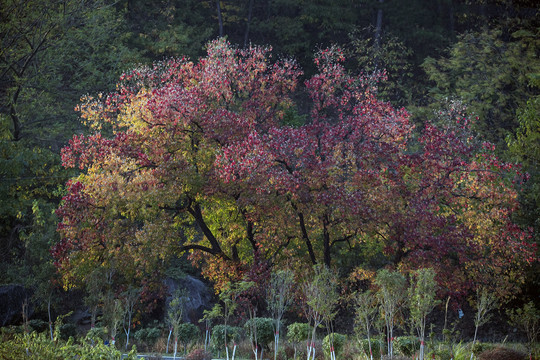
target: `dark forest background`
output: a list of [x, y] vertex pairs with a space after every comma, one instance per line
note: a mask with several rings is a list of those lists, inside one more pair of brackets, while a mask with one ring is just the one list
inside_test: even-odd
[[[205, 43], [220, 36], [241, 47], [257, 44], [272, 45], [274, 58], [293, 57], [301, 64], [307, 78], [314, 70], [312, 57], [315, 50], [336, 44], [345, 50], [348, 69], [370, 72], [386, 68], [389, 80], [379, 85], [379, 96], [395, 105], [407, 108], [418, 126], [451, 99], [461, 99], [478, 118], [475, 127], [480, 136], [497, 144], [499, 156], [508, 161], [520, 162], [530, 175], [530, 180], [522, 185], [521, 209], [514, 220], [523, 226], [533, 227], [538, 241], [540, 189], [539, 165], [540, 151], [539, 90], [540, 86], [539, 37], [539, 8], [533, 0], [255, 0], [154, 0], [108, 0], [0, 0], [0, 284], [21, 284], [33, 290], [36, 297], [50, 297], [55, 271], [49, 248], [57, 242], [55, 211], [64, 192], [64, 184], [74, 173], [61, 167], [60, 150], [73, 135], [87, 132], [75, 109], [82, 95], [110, 92], [122, 72], [135, 66], [172, 57], [186, 56], [195, 59], [205, 53]], [[533, 270], [523, 291], [523, 299], [538, 299], [538, 268]]]

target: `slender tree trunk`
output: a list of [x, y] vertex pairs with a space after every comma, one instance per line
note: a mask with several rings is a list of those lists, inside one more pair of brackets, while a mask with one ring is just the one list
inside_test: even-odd
[[450, 0], [449, 5], [449, 21], [450, 31], [452, 38], [454, 37], [455, 29], [454, 11], [454, 7], [453, 2], [454, 1]]
[[245, 34], [244, 41], [244, 49], [245, 47], [246, 49], [249, 38], [250, 26], [252, 18], [253, 6], [254, 0], [249, 0], [248, 16], [247, 21]]
[[316, 265], [317, 263], [314, 251], [313, 250], [311, 242], [308, 235], [304, 220], [303, 213], [299, 212], [298, 215], [299, 219], [299, 223], [304, 241], [306, 244], [308, 251], [309, 255], [313, 265]]
[[375, 71], [377, 71], [379, 66], [379, 52], [382, 34], [382, 30], [383, 12], [382, 5], [384, 2], [384, 0], [379, 0], [379, 7], [377, 11], [377, 17], [375, 31], [375, 42], [374, 40], [375, 53], [376, 55], [374, 60], [375, 62]]
[[218, 17], [219, 31], [219, 36], [220, 38], [224, 36], [223, 25], [222, 13], [221, 11], [220, 0], [216, 0], [217, 10]]
[[382, 5], [384, 2], [384, 0], [379, 0], [379, 7], [377, 11], [377, 15], [375, 31], [375, 46], [377, 50], [380, 46], [381, 36], [382, 32], [382, 28], [383, 12]]
[[49, 295], [47, 307], [48, 307], [48, 312], [49, 326], [51, 341], [53, 341], [53, 330], [52, 325], [51, 308], [51, 295]]
[[173, 330], [171, 326], [169, 333], [167, 341], [166, 352], [168, 355], [169, 347], [170, 340], [172, 333]]
[[325, 215], [323, 221], [323, 231], [324, 253], [324, 262], [327, 267], [330, 268], [331, 262], [331, 256], [330, 235], [328, 229], [329, 222], [328, 217], [329, 216]]

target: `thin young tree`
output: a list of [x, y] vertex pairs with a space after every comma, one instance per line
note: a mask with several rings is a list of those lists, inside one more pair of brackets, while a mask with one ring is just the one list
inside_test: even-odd
[[362, 293], [356, 294], [355, 300], [356, 308], [356, 322], [360, 330], [359, 333], [365, 332], [368, 341], [369, 353], [370, 359], [373, 360], [373, 356], [371, 342], [371, 328], [375, 320], [377, 313], [377, 300], [371, 291], [368, 290]]
[[540, 311], [535, 306], [533, 301], [531, 301], [523, 305], [523, 307], [516, 310], [510, 310], [506, 312], [510, 319], [510, 324], [519, 328], [520, 328], [526, 332], [528, 340], [527, 346], [529, 351], [530, 359], [532, 359], [534, 350], [537, 343], [538, 336], [540, 333]]
[[[491, 316], [490, 311], [492, 311], [497, 305], [496, 299], [494, 294], [483, 287], [478, 287], [476, 293], [476, 299], [475, 303], [476, 307], [476, 313], [474, 321], [475, 327], [475, 331], [472, 345], [471, 349], [473, 350], [477, 339], [478, 328], [486, 323], [490, 320]], [[471, 354], [470, 359], [472, 360], [474, 355], [473, 351], [471, 350]]]
[[121, 294], [121, 297], [124, 303], [123, 329], [126, 335], [126, 339], [125, 348], [127, 352], [130, 338], [130, 333], [135, 307], [139, 298], [142, 289], [136, 288], [130, 288]]
[[169, 309], [167, 314], [168, 324], [172, 327], [173, 331], [174, 339], [174, 353], [173, 357], [176, 358], [177, 350], [179, 327], [183, 320], [185, 306], [188, 300], [187, 291], [184, 289], [178, 289], [175, 293], [169, 305]]
[[274, 327], [274, 360], [276, 360], [278, 355], [281, 322], [284, 314], [292, 303], [294, 298], [293, 296], [294, 272], [288, 269], [286, 270], [279, 270], [273, 273], [272, 272], [269, 291], [267, 297], [267, 301], [270, 312], [271, 310]]
[[[204, 312], [206, 319], [223, 318], [224, 324], [224, 342], [226, 355], [226, 359], [229, 360], [229, 348], [227, 332], [228, 332], [228, 325], [230, 318], [234, 313], [238, 305], [238, 297], [252, 286], [253, 286], [253, 282], [247, 282], [243, 281], [238, 283], [230, 283], [225, 286], [219, 295], [219, 298], [223, 304], [222, 306], [220, 303], [215, 304], [212, 310]], [[233, 344], [232, 360], [234, 360], [236, 351], [236, 344]]]
[[375, 281], [379, 288], [377, 294], [380, 305], [381, 312], [384, 317], [387, 336], [388, 356], [393, 359], [393, 332], [395, 325], [395, 318], [398, 311], [405, 299], [406, 295], [406, 280], [404, 276], [398, 272], [390, 271], [386, 269], [382, 269], [377, 274]]
[[[339, 299], [339, 295], [337, 291], [337, 275], [324, 265], [314, 265], [314, 275], [312, 279], [304, 284], [303, 290], [306, 301], [305, 312], [309, 322], [312, 326], [311, 339], [308, 339], [307, 360], [314, 359], [316, 354], [315, 349], [316, 329], [321, 325], [323, 321], [327, 323], [327, 329], [331, 335], [331, 323], [335, 315], [335, 308]], [[330, 335], [330, 343], [331, 349], [333, 349], [333, 340]], [[332, 358], [335, 357], [332, 350]]]
[[425, 351], [425, 338], [426, 320], [427, 316], [439, 302], [435, 299], [437, 286], [435, 279], [436, 272], [430, 268], [424, 268], [412, 272], [411, 280], [411, 284], [409, 288], [409, 303], [411, 320], [414, 328], [416, 328], [420, 341], [420, 347], [419, 360], [423, 360]]

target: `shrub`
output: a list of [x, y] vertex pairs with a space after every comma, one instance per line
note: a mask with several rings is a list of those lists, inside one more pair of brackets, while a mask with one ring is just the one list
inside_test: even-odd
[[45, 331], [49, 329], [48, 324], [49, 323], [40, 319], [33, 319], [28, 322], [28, 323], [31, 329], [37, 332], [41, 332]]
[[[211, 345], [216, 351], [220, 350], [224, 347], [225, 343], [225, 325], [217, 325], [213, 327], [212, 332]], [[236, 342], [239, 341], [243, 333], [242, 328], [238, 327], [234, 327], [227, 324], [227, 343], [232, 341]]]
[[[386, 342], [376, 338], [371, 338], [371, 347], [373, 356], [375, 357], [382, 352], [384, 355], [386, 352]], [[358, 341], [361, 349], [365, 354], [369, 355], [369, 344], [368, 339], [363, 339]]]
[[162, 331], [160, 328], [154, 327], [144, 328], [138, 330], [133, 334], [133, 338], [142, 346], [150, 349], [157, 340], [161, 335]]
[[472, 350], [472, 351], [476, 358], [477, 357], [482, 353], [488, 350], [494, 349], [492, 344], [477, 342], [473, 345]]
[[76, 337], [77, 333], [77, 327], [75, 324], [71, 323], [65, 323], [67, 324], [63, 324], [60, 328], [60, 337], [64, 340], [70, 339], [68, 338], [70, 337]]
[[187, 347], [192, 341], [193, 341], [198, 339], [199, 335], [199, 328], [195, 325], [191, 323], [183, 323], [178, 326], [178, 341], [183, 345], [184, 349], [185, 352]]
[[324, 352], [327, 357], [330, 357], [331, 346], [330, 341], [330, 337], [333, 336], [333, 343], [334, 349], [336, 356], [342, 355], [341, 354], [347, 341], [347, 336], [342, 334], [337, 333], [333, 333], [331, 334], [326, 336], [323, 340], [323, 348]]
[[310, 336], [310, 325], [307, 323], [291, 323], [287, 328], [287, 337], [290, 342], [296, 343], [300, 343], [307, 340]]
[[250, 329], [253, 324], [255, 324], [257, 331], [257, 340], [258, 344], [268, 349], [268, 345], [274, 340], [274, 335], [273, 320], [270, 318], [254, 318], [250, 319], [245, 323], [244, 328], [247, 333], [250, 333]]
[[443, 360], [451, 360], [453, 359], [453, 355], [451, 350], [447, 348], [443, 348], [441, 349], [434, 349], [428, 353], [425, 357], [426, 359]]
[[397, 351], [401, 354], [405, 356], [410, 357], [414, 355], [420, 348], [420, 342], [417, 337], [411, 336], [403, 336], [397, 337], [394, 341], [394, 345]]
[[203, 349], [195, 349], [188, 354], [185, 359], [188, 360], [212, 360], [212, 355], [208, 352]]
[[94, 341], [98, 339], [104, 340], [106, 338], [107, 330], [105, 327], [93, 327], [95, 328], [91, 328], [87, 333], [86, 337], [91, 340], [95, 340]]
[[88, 338], [80, 343], [77, 343], [71, 338], [67, 341], [60, 340], [56, 341], [51, 341], [47, 333], [39, 333], [34, 332], [27, 334], [15, 334], [13, 338], [8, 341], [0, 343], [0, 359], [29, 359], [52, 360], [75, 359], [105, 359], [118, 360], [122, 359], [136, 360], [136, 351], [134, 347], [124, 358], [121, 352], [112, 347], [104, 345], [102, 340], [98, 338], [93, 344]]

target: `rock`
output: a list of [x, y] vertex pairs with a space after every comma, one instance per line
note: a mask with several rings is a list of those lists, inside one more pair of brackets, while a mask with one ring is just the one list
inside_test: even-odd
[[188, 300], [184, 314], [184, 321], [198, 324], [198, 322], [203, 316], [203, 311], [211, 308], [212, 293], [206, 285], [200, 280], [189, 275], [187, 275], [181, 279], [177, 280], [168, 277], [164, 282], [168, 289], [168, 292], [166, 301], [167, 309], [174, 293], [179, 289], [186, 289], [188, 293], [189, 300]]
[[[0, 308], [0, 317], [1, 327], [14, 324], [22, 320], [22, 307], [25, 300], [29, 301], [32, 294], [32, 292], [21, 285], [16, 284], [6, 285], [0, 286]], [[30, 304], [28, 312], [29, 318], [32, 314], [34, 310]]]

